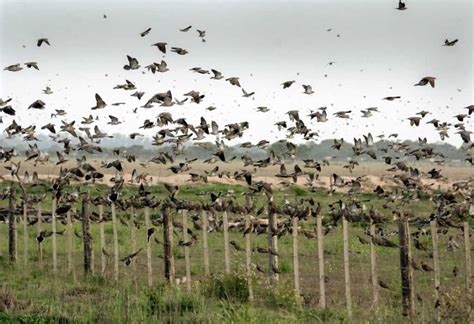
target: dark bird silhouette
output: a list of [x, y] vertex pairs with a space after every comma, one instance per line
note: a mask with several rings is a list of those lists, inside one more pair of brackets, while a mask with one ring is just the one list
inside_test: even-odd
[[125, 265], [128, 266], [132, 263], [133, 259], [142, 251], [142, 248], [140, 248], [140, 249], [133, 253], [119, 260], [122, 262], [124, 262]]

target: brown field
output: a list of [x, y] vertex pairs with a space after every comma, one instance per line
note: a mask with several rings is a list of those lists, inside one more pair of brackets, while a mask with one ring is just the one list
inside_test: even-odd
[[[177, 174], [172, 173], [169, 169], [171, 165], [161, 165], [148, 162], [145, 167], [138, 163], [123, 163], [125, 180], [129, 180], [132, 172], [135, 168], [139, 173], [148, 173], [149, 184], [169, 183], [178, 185], [190, 184], [190, 173], [204, 174], [215, 167], [219, 166], [219, 172], [223, 171], [232, 174], [237, 170], [247, 170], [252, 171], [251, 167], [243, 168], [242, 162], [237, 162], [206, 164], [200, 161], [192, 162], [190, 171]], [[386, 186], [392, 186], [398, 184], [392, 177], [398, 173], [387, 171], [390, 166], [377, 162], [364, 163], [357, 167], [351, 172], [346, 168], [342, 162], [337, 162], [324, 167], [319, 174], [319, 178], [315, 181], [315, 186], [329, 188], [329, 176], [334, 173], [349, 181], [358, 177], [363, 177], [363, 189], [372, 191], [377, 185]], [[417, 167], [421, 172], [425, 173], [434, 168], [441, 171], [443, 178], [435, 180], [427, 179], [421, 179], [423, 185], [436, 189], [449, 189], [454, 182], [474, 180], [474, 168], [467, 166], [445, 165], [441, 166], [431, 163], [425, 162], [421, 163], [413, 163], [413, 167]], [[277, 187], [282, 188], [292, 185], [304, 186], [306, 181], [304, 176], [298, 178], [297, 183], [293, 183], [291, 178], [279, 178], [275, 176], [279, 171], [280, 165], [275, 165], [264, 168], [253, 169], [253, 181], [265, 181]], [[60, 168], [71, 168], [76, 166], [76, 162], [70, 161], [58, 166], [53, 161], [46, 164], [39, 164], [35, 166], [33, 162], [22, 162], [20, 174], [28, 171], [31, 175], [34, 171], [38, 172], [40, 179], [50, 180], [58, 176]], [[101, 168], [102, 160], [92, 160], [88, 162], [105, 175], [105, 179], [98, 182], [107, 184], [109, 179], [115, 175], [115, 169]], [[243, 184], [243, 182], [227, 177], [212, 176], [208, 178], [208, 183], [237, 184]], [[295, 163], [302, 167], [305, 163], [299, 162], [285, 164], [288, 172], [291, 173]], [[6, 180], [10, 179], [6, 169], [3, 176]], [[303, 168], [303, 172], [313, 172], [316, 170]]]

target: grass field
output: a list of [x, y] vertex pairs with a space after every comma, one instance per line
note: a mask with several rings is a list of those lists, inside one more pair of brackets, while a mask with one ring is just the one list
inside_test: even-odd
[[[108, 257], [106, 273], [100, 274], [100, 251], [98, 225], [92, 224], [95, 274], [85, 277], [82, 268], [82, 240], [73, 235], [74, 271], [67, 274], [65, 237], [58, 234], [58, 273], [53, 275], [50, 238], [43, 243], [44, 255], [43, 267], [39, 266], [35, 226], [29, 227], [29, 259], [25, 266], [23, 255], [23, 227], [18, 223], [18, 262], [12, 265], [7, 258], [8, 224], [0, 224], [0, 321], [22, 320], [36, 322], [56, 321], [64, 319], [82, 322], [147, 322], [151, 321], [170, 322], [319, 322], [326, 321], [339, 322], [348, 320], [345, 312], [344, 279], [341, 228], [336, 228], [324, 237], [325, 266], [327, 279], [326, 290], [328, 308], [324, 310], [318, 307], [319, 292], [317, 246], [316, 240], [299, 235], [300, 275], [303, 305], [299, 306], [293, 292], [292, 237], [288, 234], [279, 239], [281, 281], [270, 285], [265, 274], [255, 271], [252, 279], [255, 296], [254, 301], [249, 301], [245, 272], [245, 253], [231, 248], [231, 274], [224, 274], [224, 244], [222, 232], [209, 233], [211, 278], [205, 278], [204, 271], [201, 232], [192, 228], [192, 223], [188, 222], [199, 239], [190, 249], [193, 289], [189, 294], [183, 284], [165, 285], [163, 267], [163, 246], [153, 243], [153, 288], [147, 288], [146, 254], [144, 250], [128, 268], [121, 262], [119, 282], [113, 280], [113, 257]], [[388, 284], [388, 289], [380, 288], [380, 305], [378, 314], [371, 310], [370, 247], [360, 243], [356, 235], [362, 235], [367, 224], [355, 223], [350, 225], [350, 263], [354, 320], [359, 321], [375, 320], [395, 322], [401, 321], [401, 291], [398, 248], [377, 247], [377, 271], [379, 278]], [[465, 274], [461, 231], [451, 228], [448, 234], [440, 236], [442, 315], [445, 321], [458, 322], [467, 319], [470, 300], [466, 297], [464, 287]], [[430, 321], [434, 316], [434, 285], [432, 272], [414, 271], [415, 287], [417, 295], [417, 321]], [[220, 184], [181, 186], [179, 199], [209, 201], [209, 191], [227, 193], [243, 204], [245, 187]], [[327, 205], [342, 198], [338, 192], [329, 198], [323, 190], [313, 193], [295, 186], [285, 192], [277, 191], [274, 196], [277, 203], [281, 203], [284, 194], [291, 200], [312, 197], [324, 206], [323, 214], [327, 213]], [[132, 254], [130, 243], [130, 228], [119, 222], [120, 257]], [[434, 205], [431, 201], [413, 201], [406, 209], [422, 217], [428, 216]], [[413, 249], [415, 261], [430, 264], [431, 238], [427, 236], [420, 239], [429, 248], [427, 252]], [[174, 251], [177, 279], [184, 276], [184, 249], [176, 245]], [[140, 227], [137, 231], [137, 248], [146, 246], [146, 235], [143, 213], [140, 209], [137, 213]], [[358, 198], [386, 213], [381, 205], [385, 202], [373, 194], [360, 193]], [[268, 255], [253, 252], [251, 262], [268, 269]], [[251, 234], [252, 247], [267, 247], [267, 234], [259, 235]], [[105, 228], [107, 252], [112, 253], [112, 224], [106, 223]], [[462, 248], [447, 252], [445, 245], [448, 236], [453, 236]], [[166, 198], [163, 186], [154, 186], [149, 188], [158, 199]], [[242, 233], [230, 230], [230, 239], [244, 247]], [[302, 228], [311, 229], [315, 227], [315, 217], [299, 223]], [[118, 211], [118, 217], [128, 221], [129, 211]], [[51, 198], [46, 198], [41, 207], [45, 210], [50, 209]], [[151, 219], [161, 218], [160, 209], [151, 212]], [[135, 189], [127, 187], [123, 190], [123, 196], [130, 196]], [[257, 208], [264, 204], [264, 197], [256, 197]], [[162, 239], [161, 227], [156, 227], [155, 237]], [[182, 216], [172, 212], [173, 221], [180, 222]], [[102, 187], [89, 188], [92, 195], [96, 195]], [[76, 232], [81, 232], [81, 224], [77, 220], [74, 225]], [[175, 243], [182, 237], [182, 233], [175, 230]], [[456, 278], [452, 272], [456, 265], [460, 270]], [[230, 214], [231, 222], [242, 216]], [[387, 229], [394, 229], [396, 224], [386, 224]], [[45, 190], [38, 186], [32, 190], [40, 192]], [[396, 235], [389, 238], [395, 242], [399, 241]], [[43, 229], [49, 229], [50, 224], [43, 224]], [[64, 229], [64, 225], [59, 223], [58, 230]], [[76, 189], [70, 186], [66, 190]]]

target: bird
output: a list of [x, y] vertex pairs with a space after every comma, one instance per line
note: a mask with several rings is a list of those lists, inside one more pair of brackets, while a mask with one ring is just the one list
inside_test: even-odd
[[19, 63], [11, 65], [10, 65], [4, 68], [5, 71], [16, 72], [21, 71], [23, 69], [20, 65]]
[[359, 235], [357, 236], [360, 243], [363, 244], [369, 244], [370, 242], [370, 240], [363, 237]]
[[254, 92], [250, 92], [244, 91], [246, 90], [242, 88], [242, 93], [244, 94], [241, 96], [247, 98], [252, 96], [256, 93]]
[[49, 40], [46, 38], [41, 38], [37, 40], [37, 46], [40, 47], [42, 47], [40, 46], [44, 43], [48, 45], [49, 47], [50, 45]]
[[428, 77], [423, 77], [419, 82], [414, 85], [417, 86], [424, 86], [428, 84], [429, 83], [433, 89], [435, 86], [435, 82], [436, 78], [435, 77], [431, 77], [427, 76]]
[[140, 66], [139, 63], [137, 59], [128, 55], [127, 56], [128, 64], [127, 64], [122, 67], [126, 70], [136, 70], [141, 67]]
[[181, 32], [185, 32], [189, 31], [192, 27], [191, 25], [188, 26], [182, 29], [180, 29]]
[[8, 105], [2, 108], [0, 108], [0, 112], [2, 112], [6, 114], [11, 116], [15, 116], [16, 112], [14, 108], [13, 109], [11, 105]]
[[33, 68], [37, 70], [39, 70], [38, 63], [36, 62], [27, 62], [23, 64], [26, 66], [28, 67], [26, 68]]
[[283, 86], [283, 90], [284, 89], [291, 87], [291, 86], [295, 81], [293, 80], [291, 81], [286, 81], [281, 84]]
[[48, 94], [48, 95], [53, 93], [53, 92], [49, 86], [46, 86], [46, 88], [42, 90], [44, 94]]
[[215, 75], [210, 78], [212, 79], [219, 80], [224, 78], [222, 73], [221, 72], [214, 69], [211, 69], [211, 72]]
[[456, 266], [454, 266], [452, 270], [452, 273], [454, 277], [457, 277], [459, 274], [459, 268]]
[[402, 11], [407, 9], [406, 4], [400, 0], [399, 0], [398, 7], [395, 9]]
[[206, 32], [205, 30], [201, 30], [197, 29], [196, 31], [197, 31], [200, 38], [202, 38], [202, 41], [205, 42], [205, 41], [204, 37], [206, 36]]
[[431, 272], [435, 270], [431, 267], [431, 266], [427, 264], [423, 261], [421, 261], [421, 267], [423, 270], [423, 271], [427, 272]]
[[384, 281], [380, 279], [378, 281], [379, 286], [385, 289], [390, 290], [391, 290], [390, 286]]
[[269, 111], [271, 110], [267, 107], [263, 106], [255, 108], [257, 109], [257, 111], [261, 112], [265, 112], [264, 113]]
[[236, 251], [245, 251], [245, 249], [244, 249], [239, 245], [238, 244], [238, 243], [233, 240], [230, 240], [229, 243], [234, 247]]
[[384, 98], [383, 99], [383, 100], [392, 101], [396, 100], [397, 99], [401, 99], [401, 97], [399, 96], [388, 96]]
[[184, 55], [188, 54], [188, 51], [185, 49], [177, 47], [173, 47], [172, 46], [171, 51], [177, 53], [179, 55]]
[[149, 34], [152, 29], [150, 26], [149, 28], [148, 28], [144, 31], [140, 33], [140, 36], [143, 37]]
[[107, 116], [111, 119], [110, 120], [107, 124], [112, 125], [118, 125], [122, 123], [117, 117], [111, 115]]
[[124, 262], [125, 265], [128, 266], [132, 263], [133, 259], [142, 251], [142, 248], [140, 248], [140, 249], [133, 253], [119, 260], [122, 262]]
[[39, 110], [45, 109], [45, 105], [47, 104], [41, 100], [37, 100], [35, 101], [31, 104], [30, 105], [28, 108], [29, 109], [41, 109]]
[[410, 122], [410, 126], [419, 126], [420, 124], [421, 117], [409, 117], [408, 119]]
[[455, 39], [451, 41], [450, 41], [447, 39], [445, 39], [443, 46], [453, 46], [457, 44], [458, 40], [459, 39]]
[[93, 110], [105, 108], [108, 105], [105, 102], [98, 93], [95, 94], [96, 106], [92, 107], [91, 109]]
[[152, 46], [156, 46], [162, 53], [166, 54], [166, 49], [167, 43], [165, 42], [159, 42], [151, 45]]
[[239, 77], [231, 77], [224, 80], [227, 81], [232, 85], [236, 85], [235, 86], [241, 87], [239, 80]]
[[48, 237], [52, 236], [54, 232], [50, 231], [42, 230], [44, 231], [39, 232], [37, 236], [36, 235], [36, 240], [38, 244], [40, 244]]
[[302, 85], [303, 89], [304, 87], [304, 92], [302, 93], [310, 95], [314, 93], [314, 91], [312, 89], [311, 85]]

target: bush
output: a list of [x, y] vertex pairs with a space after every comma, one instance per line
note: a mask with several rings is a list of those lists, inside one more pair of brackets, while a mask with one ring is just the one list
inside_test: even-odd
[[213, 297], [224, 300], [241, 302], [242, 303], [248, 301], [249, 295], [247, 280], [244, 276], [236, 274], [218, 274], [213, 276], [207, 280], [204, 284], [204, 294], [209, 297]]
[[289, 310], [296, 309], [298, 304], [295, 295], [293, 287], [288, 284], [275, 284], [273, 286], [259, 290], [262, 295], [260, 299], [265, 301], [266, 306], [270, 308], [283, 308]]

